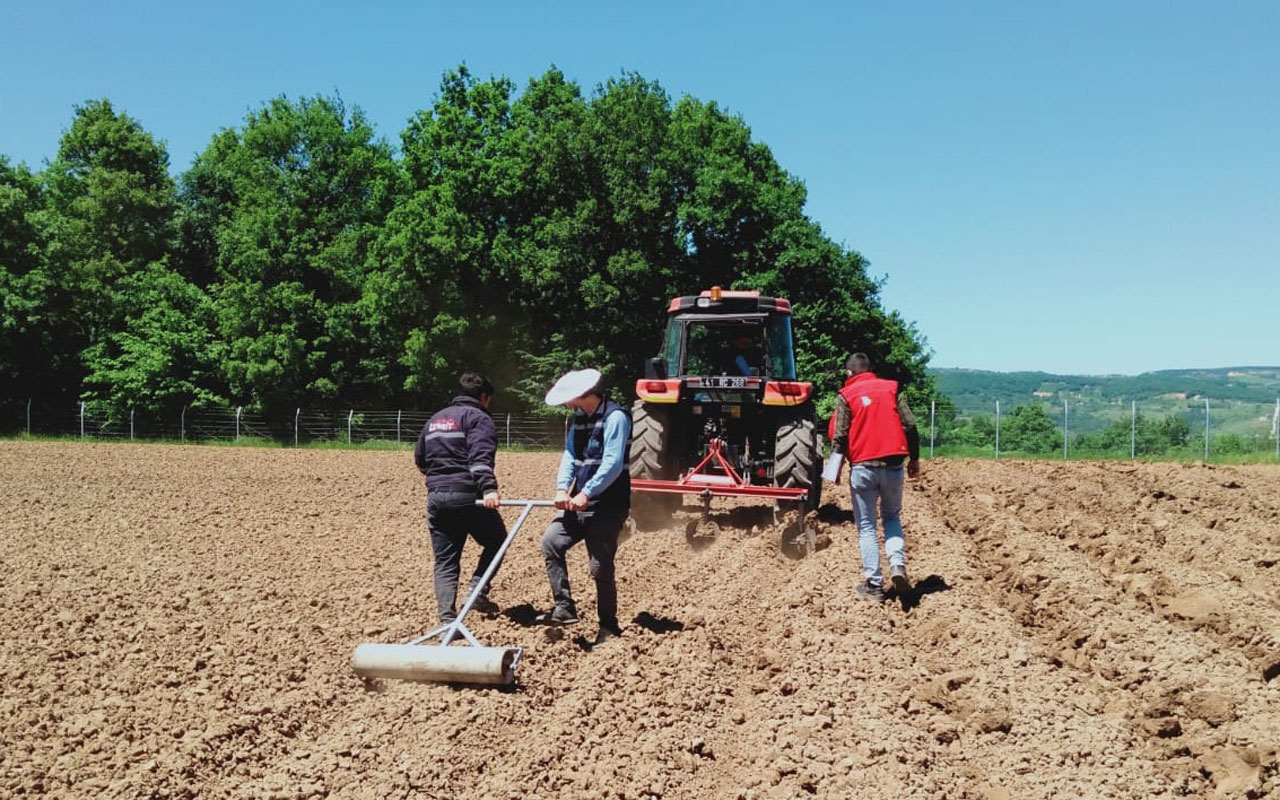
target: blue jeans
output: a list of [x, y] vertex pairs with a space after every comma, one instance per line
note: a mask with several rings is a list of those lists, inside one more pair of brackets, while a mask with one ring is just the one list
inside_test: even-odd
[[876, 517], [876, 508], [878, 500], [884, 535], [886, 555], [890, 566], [906, 566], [904, 534], [900, 519], [904, 485], [904, 467], [870, 466], [851, 464], [849, 477], [859, 536], [860, 551], [864, 574], [868, 583], [874, 586], [883, 586], [883, 576], [880, 564]]

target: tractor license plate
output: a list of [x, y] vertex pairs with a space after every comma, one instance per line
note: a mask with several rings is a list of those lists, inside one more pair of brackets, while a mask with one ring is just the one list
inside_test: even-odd
[[748, 379], [745, 377], [721, 376], [719, 377], [707, 377], [702, 379], [702, 387], [709, 388], [740, 389], [748, 387]]

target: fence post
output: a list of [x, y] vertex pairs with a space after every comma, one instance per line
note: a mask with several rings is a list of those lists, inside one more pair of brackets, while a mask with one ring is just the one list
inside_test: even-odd
[[353, 409], [349, 410], [348, 423], [348, 445], [352, 444], [352, 423], [354, 411]]
[[511, 446], [511, 415], [509, 411], [506, 416], [506, 446], [509, 450]]
[[240, 435], [240, 420], [242, 411], [242, 407], [238, 406], [236, 411], [235, 424], [235, 441], [238, 442]]
[[79, 418], [80, 432], [80, 439], [83, 440], [85, 436], [84, 427], [85, 402], [81, 400]]
[[1136, 400], [1131, 402], [1131, 460], [1136, 460]]
[[295, 411], [295, 431], [294, 442], [296, 448], [299, 444], [299, 429], [300, 407], [297, 407]]
[[936, 405], [936, 400], [931, 400], [930, 427], [930, 459], [934, 459], [935, 427]]
[[186, 408], [185, 403], [181, 410], [180, 419], [180, 438], [182, 443], [185, 443], [185, 414]]
[[[32, 399], [29, 397], [26, 410], [26, 433], [29, 438], [31, 434], [31, 409]], [[1279, 400], [1277, 404], [1280, 404]]]
[[1067, 399], [1063, 397], [1064, 417], [1064, 461], [1069, 460], [1069, 407]]
[[1000, 421], [1000, 405], [998, 399], [995, 402], [995, 442], [994, 457], [998, 461], [1000, 452], [999, 445]]
[[130, 441], [134, 441], [134, 410], [132, 407], [130, 410]]
[[1209, 445], [1210, 426], [1209, 411], [1209, 402], [1208, 398], [1205, 398], [1205, 413], [1206, 417], [1205, 422], [1204, 447], [1204, 460], [1207, 464], [1209, 460], [1209, 454], [1210, 450]]
[[398, 409], [397, 414], [396, 443], [399, 444], [401, 440], [401, 421], [402, 411]]

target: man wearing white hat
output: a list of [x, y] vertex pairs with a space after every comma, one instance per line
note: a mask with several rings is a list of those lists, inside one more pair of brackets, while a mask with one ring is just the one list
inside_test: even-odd
[[545, 396], [547, 405], [569, 407], [574, 413], [559, 468], [554, 504], [561, 511], [543, 535], [542, 547], [555, 604], [554, 609], [539, 617], [540, 621], [558, 624], [575, 624], [578, 620], [576, 605], [571, 594], [566, 561], [567, 550], [581, 540], [586, 544], [591, 574], [596, 583], [599, 630], [595, 645], [622, 633], [618, 621], [614, 563], [620, 532], [630, 510], [629, 448], [631, 423], [628, 413], [600, 391], [601, 373], [595, 369], [572, 370], [561, 377]]

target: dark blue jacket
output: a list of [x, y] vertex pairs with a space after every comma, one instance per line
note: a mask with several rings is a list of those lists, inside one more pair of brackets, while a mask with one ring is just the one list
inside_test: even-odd
[[[569, 453], [572, 458], [573, 477], [572, 481], [575, 491], [582, 491], [600, 467], [604, 450], [604, 435], [606, 420], [612, 413], [619, 412], [629, 419], [626, 411], [604, 396], [593, 414], [589, 416], [577, 415], [573, 417], [568, 442]], [[598, 507], [630, 509], [629, 436], [622, 455], [622, 468], [619, 474], [600, 495], [590, 498], [588, 508], [593, 510]]]
[[477, 399], [462, 395], [454, 398], [449, 406], [439, 411], [428, 420], [419, 437], [414, 452], [415, 463], [424, 476], [428, 489], [474, 493], [479, 497], [498, 488], [494, 467], [497, 444], [497, 432], [491, 414]]

